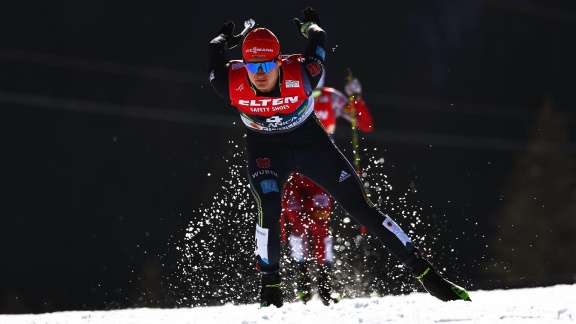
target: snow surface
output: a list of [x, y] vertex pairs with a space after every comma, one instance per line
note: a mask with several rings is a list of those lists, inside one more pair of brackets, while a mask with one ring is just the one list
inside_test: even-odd
[[305, 305], [301, 303], [287, 303], [280, 309], [273, 307], [259, 309], [257, 304], [165, 309], [154, 309], [148, 308], [102, 311], [76, 311], [41, 314], [11, 315], [0, 315], [0, 323], [4, 324], [101, 323], [140, 323], [168, 323], [172, 324], [189, 323], [243, 323], [284, 323], [315, 324], [328, 323], [332, 324], [343, 323], [475, 323], [576, 323], [576, 303], [573, 298], [576, 294], [576, 284], [534, 288], [482, 291], [473, 291], [469, 294], [474, 302], [453, 301], [444, 303], [424, 293], [413, 293], [408, 295], [367, 298], [345, 299], [337, 304], [325, 306], [318, 300], [313, 300]]

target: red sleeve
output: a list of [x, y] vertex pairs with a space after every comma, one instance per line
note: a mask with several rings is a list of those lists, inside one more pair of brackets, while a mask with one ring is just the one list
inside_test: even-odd
[[369, 132], [373, 131], [374, 124], [373, 123], [373, 119], [371, 114], [364, 100], [359, 97], [356, 101], [355, 106], [357, 117], [357, 125], [358, 129], [364, 132]]

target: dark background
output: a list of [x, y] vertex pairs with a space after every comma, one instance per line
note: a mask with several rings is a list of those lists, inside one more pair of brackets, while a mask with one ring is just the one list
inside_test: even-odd
[[[369, 179], [388, 185], [380, 203], [393, 217], [414, 236], [436, 238], [423, 243], [443, 266], [447, 274], [474, 289], [572, 282], [576, 267], [574, 260], [576, 199], [575, 65], [576, 6], [573, 1], [501, 0], [378, 1], [331, 2], [275, 1], [90, 1], [6, 1], [0, 1], [0, 251], [0, 313], [17, 313], [150, 306], [172, 307], [190, 305], [187, 267], [199, 265], [192, 277], [209, 277], [215, 263], [229, 270], [231, 254], [241, 253], [251, 266], [253, 220], [248, 206], [240, 218], [237, 204], [216, 203], [215, 195], [233, 196], [234, 203], [250, 201], [247, 190], [237, 198], [226, 179], [242, 179], [242, 127], [234, 109], [211, 89], [205, 64], [208, 43], [226, 20], [235, 21], [238, 33], [248, 17], [273, 30], [280, 39], [283, 53], [301, 52], [307, 41], [298, 35], [291, 21], [309, 4], [317, 10], [328, 35], [327, 85], [342, 89], [346, 68], [350, 68], [363, 84], [364, 97], [374, 116], [376, 131], [362, 136], [364, 166], [381, 157], [385, 161]], [[349, 155], [350, 128], [341, 122], [335, 141]], [[204, 226], [196, 237], [183, 239], [206, 219], [217, 220], [220, 213], [226, 226]], [[181, 256], [209, 245], [221, 258]], [[226, 241], [234, 232], [251, 234], [239, 240]], [[243, 283], [252, 299], [252, 276]], [[222, 237], [229, 245], [209, 243]], [[233, 49], [229, 58], [239, 58], [239, 50]], [[211, 216], [198, 211], [208, 206]]]

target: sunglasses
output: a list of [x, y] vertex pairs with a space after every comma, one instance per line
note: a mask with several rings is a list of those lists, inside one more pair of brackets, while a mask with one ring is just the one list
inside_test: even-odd
[[245, 66], [248, 71], [254, 74], [258, 72], [259, 68], [262, 68], [263, 72], [267, 73], [271, 71], [275, 68], [276, 68], [276, 63], [277, 59], [273, 59], [275, 60], [253, 63], [255, 62], [245, 62]]

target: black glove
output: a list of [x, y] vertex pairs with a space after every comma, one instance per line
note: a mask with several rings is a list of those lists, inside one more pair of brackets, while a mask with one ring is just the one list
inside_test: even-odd
[[294, 22], [299, 34], [303, 35], [304, 37], [308, 37], [307, 35], [307, 31], [309, 27], [311, 24], [315, 24], [319, 26], [321, 26], [321, 22], [319, 17], [317, 13], [313, 8], [309, 7], [308, 7], [302, 11], [303, 15], [303, 18], [302, 23], [298, 18], [294, 18]]
[[226, 41], [226, 45], [228, 49], [231, 49], [237, 46], [244, 38], [244, 36], [240, 34], [236, 35], [233, 34], [235, 26], [234, 22], [230, 21], [227, 21], [221, 28], [218, 33], [219, 36], [223, 36], [224, 37]]

